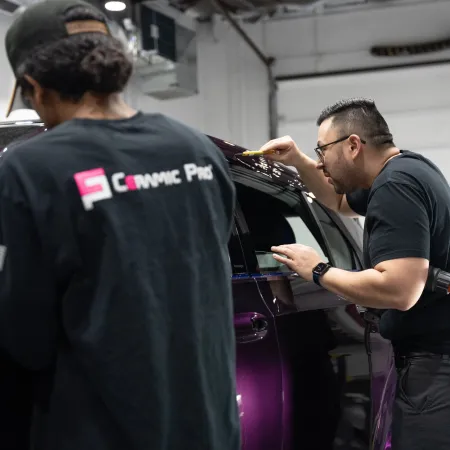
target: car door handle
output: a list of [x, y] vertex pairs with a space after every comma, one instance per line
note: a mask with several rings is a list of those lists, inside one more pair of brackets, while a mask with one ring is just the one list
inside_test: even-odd
[[248, 343], [258, 341], [264, 338], [268, 332], [269, 322], [266, 317], [256, 312], [246, 313], [235, 314], [234, 321], [236, 341], [239, 343]]

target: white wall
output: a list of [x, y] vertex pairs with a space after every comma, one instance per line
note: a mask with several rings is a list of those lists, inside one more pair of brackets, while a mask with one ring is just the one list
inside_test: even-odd
[[441, 167], [450, 182], [450, 64], [400, 69], [391, 69], [385, 71], [327, 77], [321, 77], [280, 82], [279, 101], [279, 113], [281, 118], [279, 128], [280, 134], [290, 134], [308, 155], [314, 156], [313, 148], [317, 145], [317, 134], [316, 119], [323, 108], [340, 99], [358, 96], [368, 97], [375, 100], [380, 111], [387, 120], [397, 146], [422, 153]]
[[[430, 0], [411, 3], [415, 0], [379, 1], [380, 8], [298, 19], [289, 19], [244, 26], [246, 30], [265, 53], [276, 58], [275, 72], [279, 75], [306, 74], [355, 68], [360, 68], [440, 58], [450, 58], [450, 50], [429, 55], [388, 60], [373, 58], [367, 51], [372, 44], [405, 43], [448, 37], [448, 18], [450, 14], [450, 0]], [[268, 86], [265, 68], [247, 45], [227, 23], [219, 20], [215, 26], [204, 24], [198, 26], [198, 66], [199, 94], [185, 99], [160, 101], [139, 94], [131, 88], [128, 96], [134, 105], [145, 111], [161, 111], [205, 132], [251, 148], [256, 148], [268, 139]], [[407, 123], [414, 137], [404, 142], [406, 147], [412, 141], [423, 147], [437, 148], [440, 144], [440, 138], [423, 132], [416, 137], [419, 123], [441, 121], [445, 130], [442, 108], [447, 108], [446, 94], [426, 77], [418, 73], [418, 77], [424, 82], [424, 93], [403, 89], [403, 96], [396, 95], [396, 104], [408, 117]], [[0, 118], [4, 113], [8, 103], [13, 81], [1, 43], [0, 56], [2, 82], [0, 88]], [[294, 96], [286, 102], [298, 110], [311, 112], [311, 116], [315, 118], [319, 104], [306, 92], [300, 96]], [[388, 79], [382, 78], [383, 82], [376, 82], [378, 89], [373, 95], [383, 110], [388, 88], [393, 88]], [[421, 99], [429, 98], [431, 107], [427, 118], [417, 116], [413, 100], [419, 95]], [[320, 90], [327, 103], [331, 100], [338, 78], [330, 78], [323, 82]], [[5, 30], [10, 19], [0, 14], [0, 42], [3, 42]], [[399, 130], [400, 136], [404, 134], [401, 124], [395, 125], [395, 117], [391, 125]], [[283, 86], [280, 90], [280, 97], [290, 96]], [[307, 145], [312, 141], [306, 133], [301, 135]], [[372, 81], [384, 76], [379, 73], [373, 73]], [[286, 125], [282, 118], [280, 133]], [[408, 77], [414, 77], [413, 72], [408, 72]]]
[[[246, 30], [265, 53], [276, 58], [275, 71], [277, 75], [306, 74], [416, 62], [450, 58], [450, 50], [428, 55], [388, 59], [372, 57], [369, 53], [370, 46], [376, 44], [409, 43], [448, 37], [448, 18], [450, 14], [450, 0], [433, 0], [414, 2], [410, 0], [397, 0], [392, 2], [381, 2], [379, 8], [353, 11], [340, 14], [272, 21], [251, 26], [245, 25]], [[157, 110], [166, 113], [206, 132], [235, 142], [250, 148], [256, 148], [268, 138], [267, 86], [266, 71], [258, 59], [229, 25], [223, 22], [216, 25], [213, 35], [210, 25], [200, 25], [199, 30], [198, 54], [199, 60], [199, 95], [185, 99], [159, 102], [148, 97], [141, 97], [137, 103], [145, 111]], [[406, 74], [410, 77], [408, 86], [417, 86], [416, 78], [425, 83], [424, 92], [403, 89], [396, 97], [396, 107], [409, 117], [399, 124], [394, 117], [391, 124], [403, 140], [403, 125], [417, 131], [417, 123], [442, 121], [439, 106], [446, 98], [422, 71], [415, 75], [413, 69]], [[292, 92], [280, 87], [280, 104], [289, 103], [291, 108], [312, 112], [313, 118], [318, 111], [315, 95], [321, 95], [325, 103], [330, 103], [340, 81], [333, 77], [321, 83], [322, 95], [316, 90], [314, 97], [305, 92], [300, 96], [289, 97]], [[377, 80], [380, 76], [382, 81], [376, 82], [377, 90], [373, 95], [383, 109], [388, 88], [396, 89], [391, 80], [378, 73], [373, 73], [371, 80]], [[414, 134], [405, 141], [405, 145], [433, 147], [440, 145], [440, 139], [424, 133], [419, 136], [420, 144]], [[424, 104], [417, 106], [413, 98], [418, 96], [430, 105], [428, 117], [418, 116], [413, 109], [424, 109]], [[280, 134], [286, 125], [281, 116]], [[308, 135], [301, 135], [306, 142], [312, 142]], [[359, 74], [354, 79], [358, 85]], [[282, 117], [286, 111], [280, 111]], [[367, 92], [360, 88], [359, 92]]]
[[[247, 45], [227, 23], [219, 22], [213, 27], [208, 24], [198, 24], [198, 75], [199, 91], [198, 95], [182, 99], [159, 101], [150, 97], [139, 95], [135, 90], [131, 95], [134, 105], [146, 112], [157, 111], [171, 116], [208, 134], [251, 148], [257, 148], [268, 139], [268, 92], [267, 71], [262, 63]], [[263, 25], [259, 24], [248, 28], [250, 35], [257, 45], [263, 48]]]
[[6, 32], [11, 22], [11, 18], [0, 13], [0, 80], [1, 78], [0, 87], [0, 121], [5, 119], [14, 85], [14, 79], [12, 71], [10, 68], [4, 48], [4, 41]]
[[404, 44], [448, 38], [449, 34], [448, 19], [450, 15], [450, 2], [446, 0], [429, 0], [415, 1], [396, 0], [380, 2], [378, 8], [370, 9], [354, 10], [340, 14], [324, 15], [313, 18], [292, 19], [268, 22], [265, 29], [268, 54], [277, 58], [276, 71], [277, 76], [297, 74], [322, 73], [331, 71], [389, 65], [394, 64], [450, 58], [450, 50], [437, 53], [419, 56], [394, 58], [377, 58], [370, 55], [369, 50], [372, 45]]

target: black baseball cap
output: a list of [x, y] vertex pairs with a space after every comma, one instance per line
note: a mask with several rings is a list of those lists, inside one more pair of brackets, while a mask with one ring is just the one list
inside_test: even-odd
[[[44, 0], [27, 7], [16, 19], [8, 30], [5, 39], [5, 46], [8, 59], [15, 76], [17, 77], [17, 70], [26, 57], [41, 46], [48, 45], [71, 35], [90, 32], [97, 32], [110, 35], [106, 16], [93, 5], [82, 0]], [[96, 17], [102, 18], [102, 20], [78, 20], [67, 23], [64, 19], [65, 12], [75, 7], [83, 7], [92, 11]], [[24, 107], [16, 83], [8, 106], [7, 116], [14, 110]]]

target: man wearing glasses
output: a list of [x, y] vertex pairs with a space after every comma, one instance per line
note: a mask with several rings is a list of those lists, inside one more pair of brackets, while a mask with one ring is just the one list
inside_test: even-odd
[[342, 100], [325, 109], [318, 118], [317, 162], [306, 156], [289, 136], [273, 140], [264, 145], [260, 150], [275, 150], [267, 158], [296, 168], [304, 182], [322, 204], [346, 216], [365, 216], [364, 245], [364, 271], [351, 272], [332, 267], [312, 249], [300, 244], [274, 246], [275, 258], [303, 277], [361, 306], [385, 310], [380, 321], [380, 331], [383, 337], [391, 340], [396, 356], [398, 382], [393, 417], [392, 450], [439, 449], [450, 449], [450, 324], [450, 301], [439, 294], [424, 291], [429, 266], [450, 271], [450, 189], [444, 176], [432, 162], [418, 154], [397, 148], [386, 122], [373, 101], [365, 99]]

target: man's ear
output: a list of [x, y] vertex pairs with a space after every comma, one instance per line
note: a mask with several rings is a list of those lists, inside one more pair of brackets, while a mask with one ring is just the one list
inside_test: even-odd
[[349, 137], [349, 139], [351, 152], [351, 156], [353, 159], [357, 157], [360, 153], [362, 149], [362, 143], [360, 137], [354, 134]]

